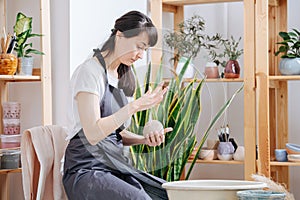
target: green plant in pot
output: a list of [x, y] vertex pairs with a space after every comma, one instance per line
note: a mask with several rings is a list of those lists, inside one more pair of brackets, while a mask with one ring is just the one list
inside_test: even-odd
[[[174, 61], [174, 68], [178, 76], [185, 62], [190, 58], [194, 58], [197, 56], [204, 44], [205, 35], [203, 31], [204, 31], [205, 27], [205, 21], [200, 15], [194, 15], [190, 18], [189, 18], [178, 24], [179, 30], [177, 31], [168, 31], [164, 36], [164, 41], [169, 48], [174, 51], [174, 57], [172, 58]], [[190, 62], [190, 65], [186, 71], [184, 75], [185, 78], [194, 78], [194, 70], [192, 62]]]
[[33, 58], [31, 54], [44, 55], [44, 53], [38, 50], [32, 48], [33, 45], [32, 42], [28, 42], [28, 39], [35, 37], [39, 37], [43, 36], [40, 34], [36, 34], [32, 33], [32, 17], [28, 17], [22, 13], [20, 12], [19, 11], [16, 18], [16, 22], [14, 26], [14, 32], [16, 36], [16, 44], [14, 48], [15, 53], [16, 52], [19, 59], [18, 73], [21, 74], [30, 75], [32, 74], [33, 62], [34, 56]]
[[220, 77], [218, 65], [220, 64], [216, 61], [220, 48], [220, 47], [223, 43], [225, 41], [219, 33], [217, 33], [217, 34], [211, 37], [210, 36], [206, 36], [206, 40], [204, 44], [204, 48], [207, 52], [207, 62], [205, 66], [204, 74], [206, 77], [207, 78], [218, 78]]
[[238, 47], [241, 40], [241, 36], [237, 41], [232, 35], [229, 39], [225, 40], [222, 41], [223, 47], [223, 53], [217, 55], [217, 57], [220, 59], [215, 61], [219, 63], [226, 69], [224, 69], [224, 73], [222, 76], [222, 77], [227, 78], [239, 78], [240, 76], [240, 68], [239, 64], [238, 59], [243, 53], [243, 49], [239, 49], [239, 47]]
[[[157, 120], [161, 122], [164, 127], [172, 127], [173, 131], [166, 134], [165, 141], [162, 145], [154, 147], [150, 147], [146, 145], [142, 145], [130, 146], [131, 150], [134, 166], [139, 169], [150, 173], [156, 176], [164, 179], [168, 181], [174, 181], [179, 180], [184, 170], [187, 162], [196, 145], [197, 145], [197, 152], [186, 174], [185, 179], [188, 179], [194, 166], [199, 153], [209, 134], [213, 126], [228, 107], [237, 93], [241, 91], [242, 87], [234, 93], [232, 97], [226, 102], [212, 120], [202, 137], [201, 141], [197, 142], [196, 135], [194, 129], [199, 119], [201, 111], [201, 92], [205, 81], [203, 78], [200, 83], [195, 79], [183, 85], [183, 76], [190, 62], [190, 58], [189, 58], [182, 69], [178, 76], [170, 80], [168, 84], [169, 89], [165, 95], [164, 99], [156, 108], [139, 112], [132, 116], [131, 126], [129, 127], [130, 131], [143, 135], [143, 129], [149, 120]], [[163, 69], [161, 64], [154, 83], [150, 84], [151, 65], [149, 64], [145, 79], [144, 90], [143, 92], [140, 86], [136, 88], [135, 98], [139, 98], [141, 95], [149, 90], [151, 85], [154, 89], [162, 80], [162, 73]]]
[[275, 52], [275, 56], [277, 56], [282, 53], [279, 68], [281, 74], [284, 75], [299, 75], [300, 73], [300, 32], [296, 29], [292, 29], [292, 31], [288, 32], [279, 32], [279, 36], [283, 39], [281, 40], [283, 41], [276, 43], [279, 44], [279, 50]]

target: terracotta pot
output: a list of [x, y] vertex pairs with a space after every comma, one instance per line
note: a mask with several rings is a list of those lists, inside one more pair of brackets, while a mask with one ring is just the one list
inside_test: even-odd
[[205, 69], [204, 73], [206, 76], [206, 78], [219, 78], [219, 71], [217, 65], [214, 63], [207, 63]]
[[240, 74], [240, 67], [238, 61], [234, 60], [229, 60], [226, 65], [225, 68], [224, 73], [224, 77], [227, 78], [239, 78]]

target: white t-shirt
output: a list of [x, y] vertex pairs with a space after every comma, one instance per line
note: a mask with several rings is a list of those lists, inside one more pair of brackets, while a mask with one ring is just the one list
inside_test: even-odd
[[77, 107], [76, 95], [80, 92], [87, 92], [92, 93], [99, 96], [100, 101], [104, 95], [106, 84], [106, 79], [109, 84], [117, 88], [118, 84], [118, 79], [110, 75], [106, 76], [104, 68], [101, 65], [97, 60], [97, 59], [93, 57], [88, 59], [83, 63], [77, 67], [73, 74], [70, 82], [69, 95], [71, 95], [70, 102], [68, 110], [68, 135], [67, 139], [70, 139], [75, 136], [78, 131], [82, 128]]

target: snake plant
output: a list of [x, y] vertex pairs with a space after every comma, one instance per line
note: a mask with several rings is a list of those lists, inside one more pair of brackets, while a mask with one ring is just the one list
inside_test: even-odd
[[[146, 110], [139, 112], [132, 116], [132, 122], [130, 127], [130, 131], [141, 135], [146, 122], [150, 119], [154, 119], [158, 120], [166, 127], [172, 127], [173, 131], [165, 134], [165, 141], [162, 145], [154, 147], [150, 147], [146, 145], [137, 145], [131, 147], [133, 162], [136, 168], [150, 173], [156, 176], [164, 179], [168, 181], [174, 181], [179, 180], [190, 155], [197, 143], [196, 137], [194, 130], [200, 116], [201, 110], [201, 90], [206, 79], [201, 80], [199, 84], [195, 79], [186, 84], [183, 83], [183, 75], [191, 59], [188, 59], [179, 75], [168, 83], [169, 88], [164, 99], [157, 107], [150, 110]], [[224, 105], [212, 120], [207, 129], [202, 139], [198, 145], [199, 147], [197, 154], [191, 165], [185, 178], [188, 179], [200, 150], [206, 140], [211, 129], [216, 122], [225, 111], [232, 101], [234, 97], [241, 89], [241, 87]], [[145, 87], [143, 92], [140, 86], [136, 88], [135, 98], [139, 98], [143, 93], [148, 91], [150, 87], [151, 68], [151, 64], [149, 64], [145, 79]], [[151, 85], [154, 89], [162, 80], [162, 65], [161, 63], [155, 82]]]

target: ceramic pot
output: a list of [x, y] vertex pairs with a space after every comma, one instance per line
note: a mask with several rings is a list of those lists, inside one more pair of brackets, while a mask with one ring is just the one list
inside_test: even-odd
[[238, 61], [234, 60], [229, 60], [226, 64], [224, 72], [224, 77], [227, 78], [239, 78], [240, 76], [240, 67]]
[[[195, 71], [194, 66], [191, 62], [190, 62], [183, 76], [183, 78], [194, 78]], [[181, 57], [177, 65], [176, 70], [177, 75], [179, 75], [182, 70], [184, 66], [184, 65], [188, 59], [185, 57]]]
[[17, 69], [18, 74], [22, 75], [31, 76], [32, 74], [34, 62], [34, 57], [20, 57], [22, 58], [17, 58], [19, 59], [18, 66], [18, 71]]
[[300, 75], [300, 58], [283, 58], [280, 60], [279, 69], [280, 73], [283, 75]]
[[221, 160], [231, 160], [233, 158], [234, 150], [235, 150], [231, 142], [220, 142], [218, 146], [218, 158]]
[[235, 149], [234, 148], [231, 142], [220, 142], [218, 146], [218, 153], [222, 155], [225, 154], [233, 154]]
[[216, 63], [212, 62], [208, 62], [206, 65], [204, 73], [206, 76], [206, 78], [219, 78], [219, 74], [218, 65], [217, 67]]

